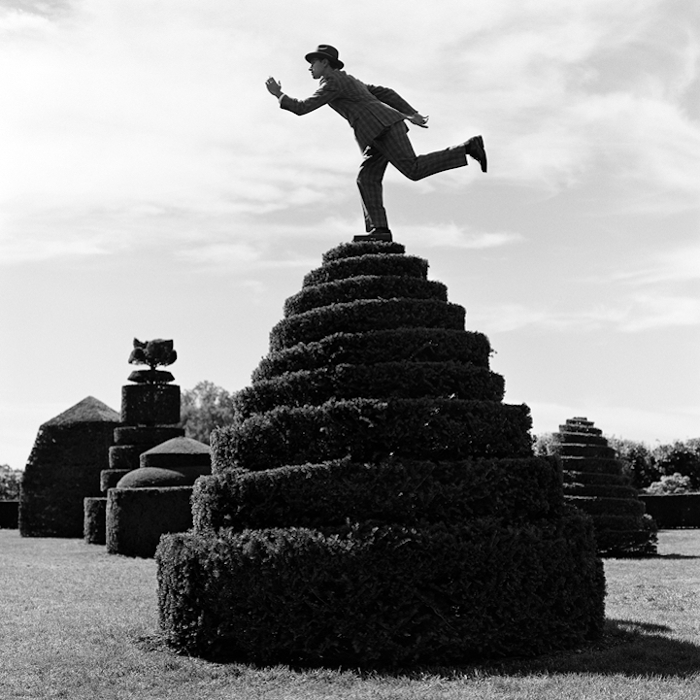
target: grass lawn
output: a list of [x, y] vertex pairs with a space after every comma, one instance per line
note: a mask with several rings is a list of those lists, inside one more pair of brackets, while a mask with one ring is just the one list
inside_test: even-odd
[[243, 664], [219, 664], [176, 655], [158, 643], [155, 562], [107, 555], [103, 547], [84, 544], [81, 540], [21, 538], [16, 530], [0, 530], [0, 700], [59, 698], [71, 699], [207, 700], [220, 699], [315, 699], [490, 700], [502, 699], [566, 700], [619, 698], [633, 700], [700, 699], [700, 530], [663, 531], [659, 537], [659, 557], [643, 560], [606, 560], [608, 628], [604, 640], [596, 646], [534, 660], [515, 659], [477, 666], [415, 669], [402, 674], [363, 674], [355, 670], [294, 670], [286, 667], [260, 668]]

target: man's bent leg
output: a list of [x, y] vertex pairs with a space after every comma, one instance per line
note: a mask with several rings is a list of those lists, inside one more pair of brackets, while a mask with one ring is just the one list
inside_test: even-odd
[[383, 154], [385, 158], [405, 176], [412, 180], [419, 180], [436, 173], [455, 168], [465, 166], [467, 162], [464, 144], [428, 154], [417, 156], [407, 134], [407, 126], [402, 122], [397, 122], [379, 138], [374, 141], [374, 148]]
[[368, 232], [376, 228], [388, 228], [387, 216], [383, 203], [383, 188], [382, 181], [388, 162], [384, 155], [370, 145], [364, 151], [363, 158], [357, 178], [357, 183], [361, 198], [366, 228]]

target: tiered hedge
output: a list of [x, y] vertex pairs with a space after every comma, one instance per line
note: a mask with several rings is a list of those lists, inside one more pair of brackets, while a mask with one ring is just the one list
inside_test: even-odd
[[396, 361], [435, 362], [455, 362], [488, 368], [491, 347], [487, 338], [480, 333], [451, 329], [401, 328], [361, 333], [335, 333], [314, 342], [304, 342], [292, 347], [277, 351], [271, 351], [267, 357], [263, 358], [252, 376], [253, 384], [289, 372], [308, 371], [331, 365], [349, 364], [354, 365], [368, 365]]
[[320, 406], [287, 407], [281, 406], [262, 414], [255, 414], [236, 425], [215, 430], [212, 434], [213, 472], [221, 472], [234, 466], [254, 470], [266, 469], [292, 464], [314, 463], [348, 456], [357, 461], [377, 461], [392, 455], [409, 459], [461, 460], [470, 457], [528, 457], [531, 453], [531, 442], [528, 432], [532, 424], [528, 407], [523, 405], [508, 405], [495, 402], [440, 399], [401, 399], [389, 401], [355, 399], [342, 401], [330, 401]]
[[421, 362], [400, 361], [363, 365], [340, 364], [313, 370], [303, 370], [261, 381], [240, 391], [234, 399], [241, 416], [268, 411], [279, 405], [298, 406], [307, 404], [318, 405], [332, 399], [369, 398], [411, 398], [451, 396], [455, 398], [488, 401], [502, 401], [504, 393], [504, 377], [491, 372], [486, 368], [452, 362]]
[[553, 450], [562, 462], [564, 477], [564, 492], [566, 501], [592, 516], [595, 528], [599, 553], [603, 556], [648, 556], [656, 553], [657, 527], [653, 520], [645, 513], [645, 506], [622, 472], [622, 467], [601, 431], [584, 417], [569, 418], [554, 436]]
[[323, 307], [283, 319], [270, 332], [270, 350], [279, 350], [296, 345], [297, 343], [315, 341], [338, 332], [362, 333], [375, 330], [394, 328], [409, 328], [413, 327], [464, 330], [465, 311], [461, 306], [430, 299], [364, 299], [346, 303]]
[[372, 276], [361, 276], [305, 288], [285, 301], [284, 312], [286, 317], [337, 303], [344, 303], [359, 299], [386, 299], [403, 298], [432, 299], [447, 302], [447, 290], [444, 284], [419, 278]]
[[491, 517], [513, 522], [560, 516], [563, 505], [561, 478], [557, 462], [536, 458], [523, 459], [491, 459], [442, 462], [429, 461], [421, 462], [393, 459], [377, 464], [360, 463], [344, 460], [285, 467], [241, 474], [229, 470], [218, 476], [202, 477], [195, 483], [193, 516], [198, 530], [229, 528], [236, 530], [287, 527], [338, 528], [347, 522], [391, 522], [407, 526], [425, 522], [465, 523], [475, 518]]
[[342, 664], [360, 666], [463, 662], [485, 656], [528, 655], [577, 645], [600, 635], [603, 623], [604, 578], [589, 517], [564, 505], [561, 474], [556, 460], [533, 457], [528, 406], [503, 405], [503, 379], [489, 370], [490, 344], [483, 334], [464, 331], [464, 308], [447, 302], [444, 286], [426, 281], [427, 261], [406, 256], [400, 244], [368, 242], [342, 245], [324, 255], [324, 264], [306, 276], [301, 292], [286, 302], [286, 316], [270, 333], [270, 352], [254, 373], [252, 386], [238, 394], [235, 424], [215, 431], [212, 437], [213, 474], [197, 480], [193, 494], [193, 531], [163, 537], [158, 552], [160, 623], [167, 641], [189, 654], [223, 654], [260, 663]]

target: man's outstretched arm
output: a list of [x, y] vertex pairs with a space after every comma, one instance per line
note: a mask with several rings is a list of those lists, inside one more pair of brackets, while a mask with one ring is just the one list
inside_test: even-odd
[[265, 83], [268, 90], [273, 96], [277, 97], [281, 108], [292, 112], [298, 115], [306, 114], [328, 103], [335, 97], [337, 92], [331, 81], [324, 81], [317, 91], [307, 99], [299, 100], [286, 95], [282, 90], [281, 83], [270, 76]]

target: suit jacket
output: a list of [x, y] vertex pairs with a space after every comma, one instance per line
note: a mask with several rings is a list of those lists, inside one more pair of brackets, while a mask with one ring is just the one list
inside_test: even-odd
[[380, 134], [393, 124], [404, 120], [406, 115], [412, 115], [417, 111], [393, 90], [388, 88], [366, 84], [343, 71], [336, 70], [326, 77], [321, 78], [319, 89], [309, 98], [301, 100], [295, 99], [283, 93], [279, 99], [280, 107], [301, 116], [327, 104], [347, 120], [353, 129], [359, 146], [362, 151]]

